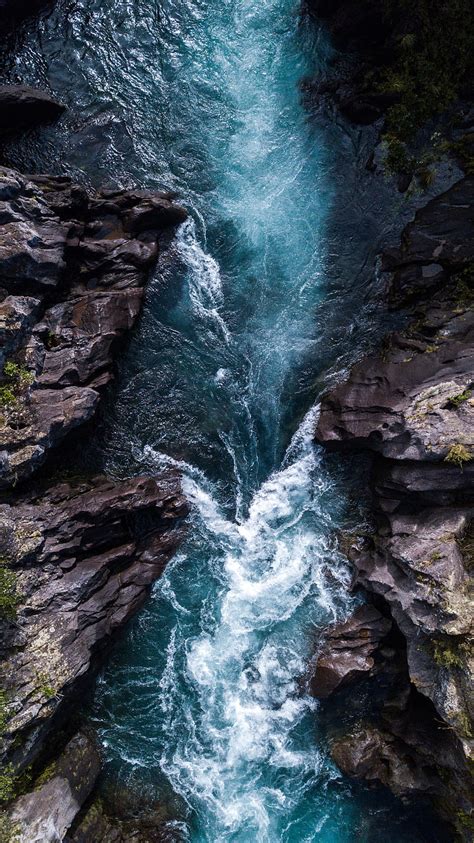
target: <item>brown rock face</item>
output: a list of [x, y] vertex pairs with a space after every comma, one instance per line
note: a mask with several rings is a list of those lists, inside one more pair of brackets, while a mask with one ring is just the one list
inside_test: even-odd
[[[431, 748], [432, 764], [446, 771], [436, 792], [441, 803], [454, 819], [462, 836], [467, 833], [458, 820], [469, 811], [469, 776], [466, 764], [472, 750], [472, 528], [474, 516], [474, 320], [473, 300], [474, 234], [474, 177], [467, 177], [423, 208], [403, 233], [400, 249], [383, 256], [383, 264], [391, 273], [391, 303], [412, 308], [414, 320], [406, 330], [386, 339], [382, 353], [367, 358], [353, 368], [348, 379], [323, 397], [316, 438], [329, 448], [341, 450], [364, 448], [377, 454], [373, 475], [374, 501], [379, 526], [371, 540], [352, 554], [358, 583], [384, 600], [406, 641], [409, 678], [413, 686], [433, 704], [433, 715], [450, 730], [456, 745], [450, 765]], [[398, 745], [387, 732], [383, 739], [371, 733], [342, 763], [357, 776], [372, 768], [378, 755], [388, 769], [396, 770], [390, 759]], [[397, 772], [386, 774], [386, 783], [396, 791]], [[421, 740], [413, 742], [419, 757]]]
[[145, 282], [158, 253], [158, 236], [163, 229], [183, 221], [187, 215], [168, 195], [149, 191], [107, 191], [91, 196], [81, 187], [62, 177], [25, 177], [13, 170], [0, 167], [0, 217], [2, 228], [0, 247], [0, 285], [4, 298], [0, 305], [0, 335], [4, 342], [0, 355], [1, 369], [7, 362], [16, 364], [20, 372], [7, 376], [3, 370], [3, 389], [0, 393], [0, 487], [6, 487], [31, 475], [44, 461], [50, 449], [60, 443], [69, 432], [90, 419], [97, 408], [101, 390], [112, 378], [114, 344], [132, 327], [140, 310]]
[[[392, 290], [399, 304], [405, 305], [415, 299], [417, 321], [410, 331], [390, 336], [382, 355], [371, 356], [354, 367], [348, 380], [338, 386], [323, 398], [316, 437], [330, 448], [367, 448], [393, 460], [438, 461], [447, 457], [453, 444], [461, 444], [474, 455], [474, 401], [469, 390], [474, 381], [474, 316], [470, 288], [472, 281], [470, 274], [474, 260], [474, 177], [467, 177], [418, 212], [413, 222], [404, 231], [401, 250], [385, 257], [385, 265], [393, 270]], [[425, 307], [426, 277], [431, 279], [430, 302]]]
[[150, 585], [159, 576], [181, 537], [180, 523], [188, 511], [178, 477], [171, 475], [162, 478], [139, 477], [119, 482], [99, 477], [74, 485], [63, 483], [39, 493], [31, 492], [12, 505], [5, 504], [0, 507], [1, 556], [7, 560], [16, 577], [16, 588], [21, 602], [15, 623], [5, 629], [8, 646], [1, 672], [6, 678], [9, 718], [5, 737], [6, 748], [13, 747], [12, 760], [21, 768], [40, 755], [55, 720], [74, 698], [80, 683], [94, 667], [96, 659], [115, 631], [123, 626], [145, 599]]
[[311, 682], [311, 689], [314, 696], [324, 699], [339, 689], [365, 676], [373, 675], [376, 669], [374, 654], [391, 628], [391, 621], [384, 617], [373, 607], [364, 605], [358, 608], [348, 620], [335, 626], [329, 630], [317, 659], [317, 663]]
[[[160, 232], [183, 221], [187, 214], [166, 194], [147, 191], [104, 191], [91, 195], [67, 178], [47, 176], [26, 177], [13, 170], [0, 167], [0, 488], [9, 489], [9, 502], [0, 504], [0, 558], [15, 581], [17, 616], [2, 619], [2, 673], [8, 723], [2, 737], [2, 753], [16, 776], [32, 764], [35, 771], [58, 749], [58, 727], [66, 722], [115, 634], [139, 608], [181, 539], [187, 507], [178, 476], [140, 477], [119, 481], [97, 476], [75, 483], [44, 484], [25, 490], [24, 482], [42, 465], [51, 450], [94, 415], [104, 386], [112, 379], [116, 342], [133, 326], [141, 307], [144, 284], [156, 259]], [[17, 800], [10, 810], [10, 823], [22, 842], [62, 840], [92, 788], [100, 766], [96, 752], [80, 734], [66, 748], [56, 763], [56, 774], [38, 788]]]

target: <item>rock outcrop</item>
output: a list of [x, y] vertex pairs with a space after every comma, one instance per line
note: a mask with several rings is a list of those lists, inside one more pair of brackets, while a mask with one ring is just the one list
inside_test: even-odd
[[[323, 397], [316, 438], [332, 450], [367, 449], [375, 454], [373, 477], [374, 499], [378, 528], [373, 536], [351, 553], [358, 582], [385, 604], [406, 641], [407, 664], [410, 684], [433, 705], [433, 715], [453, 735], [452, 764], [446, 764], [444, 793], [435, 789], [445, 814], [450, 816], [461, 834], [466, 834], [469, 782], [467, 763], [472, 751], [472, 529], [474, 514], [474, 313], [472, 309], [474, 277], [474, 179], [469, 175], [422, 209], [403, 233], [401, 247], [383, 256], [383, 267], [389, 274], [391, 306], [409, 308], [413, 320], [407, 328], [386, 338], [381, 353], [362, 360], [352, 370], [348, 378]], [[398, 740], [364, 726], [360, 743], [352, 736], [350, 750], [339, 749], [336, 754], [357, 777], [373, 767], [373, 757], [391, 755]], [[432, 752], [433, 763], [441, 772], [446, 760]]]
[[114, 345], [132, 326], [140, 310], [145, 282], [158, 254], [158, 239], [160, 231], [185, 220], [186, 212], [174, 203], [169, 195], [148, 191], [103, 191], [91, 196], [81, 187], [62, 177], [25, 177], [12, 170], [0, 168], [0, 217], [3, 235], [0, 245], [0, 286], [4, 296], [0, 308], [0, 334], [3, 341], [0, 356], [4, 384], [0, 388], [0, 487], [5, 488], [28, 477], [44, 462], [50, 449], [58, 445], [71, 431], [90, 419], [96, 410], [103, 387], [111, 380]]
[[[160, 232], [185, 220], [186, 213], [169, 194], [143, 190], [107, 190], [91, 193], [62, 176], [24, 176], [12, 169], [0, 168], [0, 487], [3, 491], [0, 513], [1, 630], [2, 634], [1, 749], [6, 772], [2, 780], [1, 802], [9, 802], [30, 775], [36, 778], [35, 789], [19, 797], [0, 819], [0, 830], [26, 841], [62, 840], [93, 786], [99, 769], [97, 755], [81, 734], [64, 747], [83, 690], [87, 687], [115, 634], [139, 608], [182, 537], [187, 507], [177, 474], [117, 480], [99, 476], [64, 482], [34, 477], [54, 449], [93, 416], [104, 389], [113, 377], [117, 343], [133, 325], [140, 311], [146, 279], [157, 257]], [[55, 775], [44, 781], [40, 769], [60, 752]]]
[[21, 85], [2, 85], [0, 89], [0, 135], [7, 134], [16, 134], [23, 130], [39, 124], [54, 121], [63, 113], [65, 107], [49, 94], [39, 89]]
[[333, 759], [341, 770], [351, 777], [374, 783], [378, 782], [388, 787], [398, 796], [406, 796], [410, 793], [426, 793], [429, 783], [425, 777], [420, 783], [418, 771], [414, 772], [410, 756], [405, 756], [402, 747], [390, 733], [385, 732], [372, 725], [361, 727], [348, 736], [333, 742], [331, 749]]
[[8, 720], [3, 738], [4, 747], [17, 770], [24, 769], [40, 756], [61, 714], [69, 709], [82, 681], [89, 678], [99, 656], [115, 631], [121, 628], [143, 602], [153, 581], [158, 577], [181, 537], [180, 524], [188, 509], [181, 492], [179, 477], [170, 475], [158, 478], [140, 477], [118, 482], [100, 476], [76, 483], [67, 482], [26, 493], [12, 503], [0, 505], [0, 554], [14, 573], [18, 607], [14, 621], [4, 625], [5, 659], [1, 667], [8, 701]]
[[392, 625], [390, 620], [384, 617], [373, 606], [363, 605], [357, 609], [349, 619], [332, 627], [325, 636], [323, 643], [317, 657], [316, 666], [311, 681], [311, 692], [318, 698], [325, 699], [336, 691], [361, 678], [374, 675], [377, 669], [375, 656], [383, 641], [390, 631]]
[[7, 819], [10, 838], [18, 843], [56, 843], [63, 840], [83, 804], [92, 791], [100, 770], [100, 757], [94, 742], [86, 732], [79, 732], [68, 743], [59, 757], [46, 771], [36, 783], [35, 789], [19, 798]]

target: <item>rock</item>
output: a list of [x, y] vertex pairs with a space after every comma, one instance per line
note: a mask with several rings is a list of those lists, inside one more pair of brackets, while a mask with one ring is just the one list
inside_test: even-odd
[[429, 776], [421, 774], [419, 769], [414, 770], [412, 758], [402, 743], [389, 733], [370, 725], [358, 729], [354, 734], [335, 740], [331, 746], [331, 756], [339, 768], [350, 777], [372, 782], [378, 782], [388, 787], [398, 796], [429, 793], [431, 784]]
[[376, 669], [374, 655], [391, 628], [391, 621], [384, 617], [373, 606], [365, 605], [358, 608], [348, 620], [338, 624], [330, 629], [323, 643], [317, 659], [316, 667], [311, 682], [311, 690], [314, 696], [324, 699], [339, 689], [364, 676], [372, 676]]
[[385, 15], [379, 3], [375, 3], [370, 0], [306, 0], [306, 4], [310, 12], [325, 23], [329, 29], [336, 47], [372, 56], [374, 60], [387, 46], [387, 37], [390, 33], [393, 22]]
[[4, 737], [5, 749], [9, 748], [15, 768], [22, 769], [42, 754], [54, 723], [77, 698], [78, 688], [94, 669], [99, 655], [117, 630], [121, 628], [146, 598], [150, 586], [159, 575], [175, 549], [182, 534], [181, 522], [188, 510], [177, 475], [170, 474], [159, 478], [141, 477], [120, 481], [99, 477], [75, 483], [66, 482], [29, 492], [16, 499], [14, 503], [0, 505], [0, 553], [15, 573], [20, 605], [15, 623], [9, 630], [8, 648], [1, 672], [7, 679], [6, 690], [10, 717]]
[[0, 286], [13, 295], [41, 295], [57, 286], [60, 278], [65, 269], [65, 254], [68, 226], [60, 222], [48, 205], [44, 193], [14, 170], [0, 167], [0, 223], [2, 236], [0, 240]]
[[[92, 802], [68, 837], [68, 843], [160, 843], [178, 843], [180, 837], [176, 835], [176, 816], [179, 803], [175, 798], [169, 807], [162, 802], [147, 805], [145, 800], [123, 787], [118, 793], [114, 793], [111, 799], [97, 799]], [[172, 812], [169, 817], [170, 807]], [[178, 813], [182, 815], [182, 809]]]
[[[415, 315], [419, 317], [410, 330], [394, 334], [386, 340], [383, 353], [366, 358], [352, 369], [349, 379], [323, 398], [317, 433], [318, 440], [333, 448], [365, 448], [375, 451], [392, 460], [431, 462], [449, 460], [452, 447], [461, 444], [468, 454], [474, 454], [474, 400], [470, 391], [474, 381], [474, 315], [465, 276], [474, 259], [474, 220], [472, 214], [474, 199], [474, 178], [465, 178], [417, 213], [413, 222], [403, 232], [401, 249], [385, 255], [383, 264], [393, 272], [392, 289], [398, 304], [415, 300]], [[421, 302], [428, 291], [430, 295], [428, 307]], [[405, 288], [409, 277], [409, 291]]]
[[100, 771], [100, 758], [94, 743], [86, 733], [80, 732], [69, 741], [61, 755], [49, 771], [49, 776], [46, 781], [37, 783], [35, 790], [17, 799], [9, 812], [14, 832], [14, 839], [20, 843], [56, 843], [63, 840], [73, 821], [92, 790]]
[[[382, 716], [384, 723], [365, 724], [362, 733], [344, 738], [334, 757], [352, 775], [381, 780], [399, 795], [415, 787], [432, 795], [438, 808], [458, 830], [461, 839], [468, 840], [468, 828], [462, 820], [472, 809], [469, 762], [472, 756], [473, 714], [472, 528], [474, 517], [474, 312], [472, 306], [472, 268], [474, 264], [474, 179], [469, 175], [422, 208], [403, 232], [400, 247], [384, 254], [381, 264], [390, 275], [391, 307], [410, 307], [413, 320], [407, 327], [386, 338], [380, 354], [367, 357], [354, 366], [347, 379], [324, 396], [315, 437], [332, 450], [366, 449], [376, 454], [372, 479], [376, 528], [373, 538], [351, 552], [357, 583], [380, 600], [406, 642], [406, 694], [411, 687], [426, 704], [418, 717], [419, 704], [394, 717]], [[450, 739], [439, 752], [442, 733]], [[423, 777], [430, 768], [430, 785]]]
[[374, 593], [384, 598], [407, 643], [407, 657], [410, 680], [421, 693], [432, 701], [440, 717], [453, 728], [462, 740], [469, 741], [474, 712], [471, 707], [473, 664], [472, 657], [473, 625], [469, 567], [463, 557], [462, 543], [474, 514], [474, 507], [470, 510], [438, 507], [434, 509], [424, 509], [413, 514], [391, 514], [384, 519], [383, 528], [375, 538], [374, 547], [353, 556], [358, 582]]
[[41, 123], [50, 122], [58, 118], [66, 108], [54, 98], [42, 90], [22, 85], [2, 85], [0, 89], [0, 134], [13, 134]]
[[[460, 307], [457, 313], [454, 304], [439, 330], [428, 336], [391, 335], [389, 347], [382, 356], [376, 355], [364, 359], [352, 369], [349, 379], [323, 397], [317, 431], [318, 440], [335, 449], [362, 448], [372, 450], [392, 460], [433, 462], [447, 460], [453, 445], [462, 444], [469, 453], [474, 453], [474, 401], [470, 392], [474, 377], [474, 312]], [[466, 399], [457, 399], [465, 394]]]
[[14, 170], [0, 167], [0, 287], [7, 293], [0, 308], [0, 337], [3, 327], [4, 345], [0, 352], [1, 369], [10, 354], [25, 376], [21, 379], [3, 378], [3, 387], [11, 391], [3, 394], [0, 421], [0, 488], [7, 488], [31, 475], [68, 433], [90, 420], [98, 405], [102, 389], [111, 379], [115, 345], [133, 325], [140, 311], [144, 285], [158, 254], [158, 237], [163, 229], [183, 221], [187, 212], [174, 204], [169, 194], [138, 190], [104, 191], [91, 195], [65, 177], [39, 176], [24, 177]]
[[474, 176], [468, 174], [444, 193], [434, 198], [417, 212], [413, 221], [405, 229], [402, 236], [400, 249], [388, 251], [383, 257], [383, 269], [394, 272], [391, 288], [392, 305], [402, 306], [416, 298], [441, 289], [446, 283], [449, 276], [464, 270], [468, 270], [474, 259]]

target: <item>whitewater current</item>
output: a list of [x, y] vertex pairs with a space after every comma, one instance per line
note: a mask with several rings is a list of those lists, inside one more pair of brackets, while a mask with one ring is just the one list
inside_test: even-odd
[[108, 408], [86, 459], [117, 475], [179, 467], [192, 509], [186, 541], [155, 586], [150, 601], [123, 638], [99, 680], [91, 713], [105, 752], [104, 795], [123, 806], [131, 792], [144, 808], [158, 804], [169, 838], [204, 843], [327, 843], [430, 840], [397, 801], [349, 783], [331, 762], [317, 702], [308, 692], [308, 671], [327, 626], [346, 616], [360, 598], [350, 594], [350, 570], [336, 543], [339, 528], [360, 524], [364, 511], [351, 484], [362, 467], [356, 462], [348, 472], [313, 443], [319, 396], [326, 382], [342, 374], [370, 341], [377, 322], [374, 255], [400, 211], [390, 204], [386, 187], [365, 169], [371, 130], [349, 131], [345, 124], [305, 103], [301, 81], [326, 72], [332, 53], [326, 38], [293, 0], [63, 0], [19, 40], [9, 78], [49, 85], [70, 108], [62, 127], [25, 142], [18, 161], [26, 170], [33, 159], [45, 171], [61, 160], [72, 175], [93, 184], [110, 181], [176, 190], [191, 216], [162, 248], [158, 269], [149, 286], [143, 316], [124, 357]]

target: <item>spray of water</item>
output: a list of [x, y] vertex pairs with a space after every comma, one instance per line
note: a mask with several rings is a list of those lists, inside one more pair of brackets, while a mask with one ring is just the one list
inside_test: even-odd
[[[209, 483], [194, 467], [181, 464], [184, 491], [192, 504], [207, 546], [215, 548], [215, 562], [219, 567], [218, 601], [214, 602], [212, 619], [198, 636], [187, 638], [180, 620], [172, 630], [168, 644], [166, 665], [160, 681], [160, 706], [171, 734], [159, 762], [177, 791], [195, 806], [199, 802], [205, 821], [198, 840], [248, 840], [252, 832], [260, 843], [275, 841], [281, 833], [280, 821], [313, 784], [334, 774], [316, 742], [301, 743], [295, 735], [301, 723], [317, 707], [314, 698], [304, 691], [304, 676], [311, 647], [310, 629], [344, 615], [350, 604], [347, 567], [328, 537], [329, 518], [322, 502], [327, 481], [322, 471], [320, 453], [311, 440], [317, 409], [310, 410], [288, 448], [282, 469], [271, 475], [254, 496], [246, 519], [239, 524], [224, 517]], [[157, 595], [173, 601], [180, 619], [187, 610], [179, 606], [179, 594], [173, 593], [173, 569], [157, 585]], [[144, 457], [148, 464], [169, 465], [169, 459], [148, 448]], [[179, 672], [182, 668], [177, 653], [182, 650], [188, 705], [184, 706]], [[177, 565], [189, 564], [182, 556]]]

